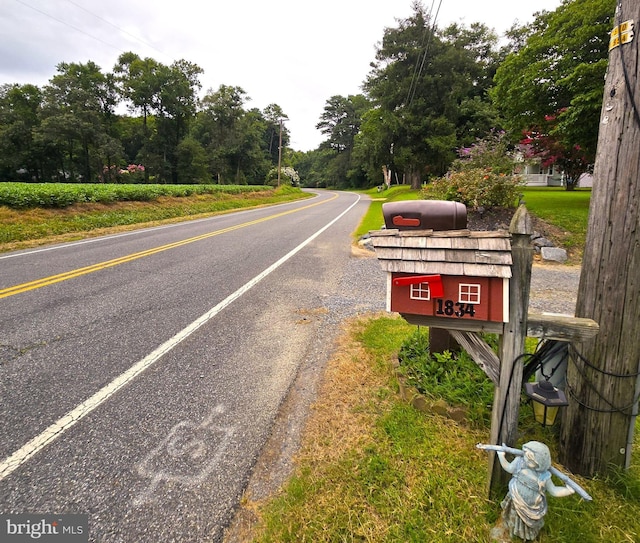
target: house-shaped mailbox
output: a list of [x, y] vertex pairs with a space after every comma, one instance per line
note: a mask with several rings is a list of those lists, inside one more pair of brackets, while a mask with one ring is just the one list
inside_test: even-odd
[[451, 230], [445, 231], [388, 229], [371, 232], [372, 241], [383, 270], [387, 272], [387, 310], [407, 316], [425, 316], [445, 319], [441, 328], [446, 328], [450, 320], [473, 321], [479, 325], [483, 323], [503, 323], [508, 321], [509, 311], [509, 284], [512, 260], [510, 236], [507, 231], [490, 231]]

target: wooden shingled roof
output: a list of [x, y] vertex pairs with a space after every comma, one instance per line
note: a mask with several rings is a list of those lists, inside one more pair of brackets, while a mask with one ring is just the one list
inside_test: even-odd
[[387, 229], [369, 232], [378, 258], [384, 271], [405, 273], [510, 278], [512, 259], [510, 234], [504, 230], [490, 231], [452, 230], [448, 231]]

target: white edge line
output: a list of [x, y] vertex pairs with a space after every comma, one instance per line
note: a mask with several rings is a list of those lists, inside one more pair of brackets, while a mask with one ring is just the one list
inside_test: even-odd
[[16, 469], [82, 419], [152, 365], [234, 301], [240, 297], [297, 253], [340, 219], [358, 203], [361, 197], [359, 195], [355, 202], [330, 222], [277, 261], [164, 343], [82, 403], [67, 413], [4, 460], [0, 465], [0, 482]]

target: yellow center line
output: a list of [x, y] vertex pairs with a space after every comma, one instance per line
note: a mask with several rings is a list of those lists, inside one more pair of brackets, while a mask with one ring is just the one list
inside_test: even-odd
[[106, 261], [28, 282], [5, 288], [0, 290], [0, 299], [40, 288], [91, 273], [115, 266], [182, 246], [253, 225], [301, 211], [326, 203], [338, 197], [335, 193], [331, 198], [295, 209], [286, 211], [266, 217], [247, 222], [168, 244]]

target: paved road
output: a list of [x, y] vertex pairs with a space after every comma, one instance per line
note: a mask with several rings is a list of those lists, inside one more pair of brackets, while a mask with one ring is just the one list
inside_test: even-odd
[[[89, 513], [91, 542], [220, 541], [223, 526], [229, 521], [281, 403], [301, 366], [324, 356], [322, 336], [339, 307], [335, 299], [346, 269], [353, 269], [348, 238], [368, 205], [353, 194], [323, 193], [311, 200], [64, 245], [0, 255], [0, 513]], [[358, 300], [344, 298], [352, 313]]]

